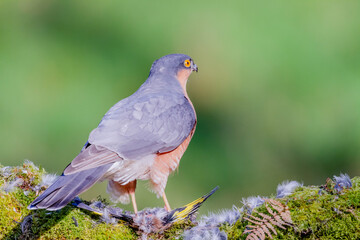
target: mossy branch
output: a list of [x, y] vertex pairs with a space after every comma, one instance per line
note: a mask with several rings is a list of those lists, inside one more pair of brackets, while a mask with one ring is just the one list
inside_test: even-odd
[[[136, 231], [125, 223], [107, 223], [99, 216], [90, 212], [75, 207], [70, 204], [61, 210], [53, 212], [48, 212], [44, 210], [31, 211], [26, 208], [44, 188], [41, 181], [45, 173], [43, 169], [38, 168], [29, 162], [25, 162], [21, 167], [6, 167], [0, 166], [0, 239], [138, 239], [142, 237], [154, 239], [169, 239], [180, 238], [191, 239], [197, 236], [203, 236], [208, 238], [221, 236], [230, 239], [245, 239], [248, 225], [252, 223], [247, 220], [253, 209], [245, 206], [203, 218], [201, 222], [189, 221], [180, 225], [174, 225], [162, 232], [146, 234]], [[275, 226], [277, 234], [273, 239], [360, 239], [360, 178], [356, 177], [351, 180], [352, 187], [343, 189], [330, 179], [322, 186], [297, 187], [294, 192], [281, 198], [272, 197], [268, 198], [281, 202], [290, 212], [292, 224], [284, 229]], [[255, 209], [262, 216], [269, 213], [267, 206], [263, 204]], [[234, 199], [235, 203], [240, 201]]]

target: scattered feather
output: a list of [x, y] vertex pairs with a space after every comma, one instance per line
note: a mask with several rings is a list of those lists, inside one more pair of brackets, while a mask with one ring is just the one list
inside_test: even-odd
[[2, 190], [6, 192], [7, 193], [14, 191], [16, 187], [17, 187], [23, 184], [24, 182], [25, 181], [21, 178], [17, 178], [12, 181], [4, 184], [4, 187], [3, 185]]
[[74, 224], [77, 228], [78, 227], [78, 223], [75, 217], [73, 216], [72, 218], [74, 222]]
[[39, 171], [39, 169], [33, 162], [28, 160], [27, 158], [24, 162], [24, 165], [31, 168], [36, 169], [34, 170]]
[[240, 217], [240, 211], [234, 205], [232, 209], [223, 210], [218, 213], [211, 213], [207, 216], [203, 216], [201, 220], [198, 225], [189, 230], [185, 230], [183, 235], [185, 240], [193, 240], [208, 239], [223, 240], [227, 238], [226, 232], [220, 231], [219, 227], [224, 224], [228, 224], [231, 225], [235, 224]]
[[29, 195], [31, 191], [27, 190], [25, 190], [24, 193], [25, 196], [28, 196]]
[[4, 167], [0, 169], [0, 174], [6, 178], [12, 175], [12, 168], [8, 166]]
[[20, 223], [22, 233], [24, 234], [26, 233], [28, 229], [30, 229], [32, 222], [33, 216], [31, 215], [29, 215], [25, 217], [21, 223], [21, 225]]
[[186, 230], [183, 235], [184, 239], [185, 240], [226, 240], [227, 238], [227, 236], [225, 232], [219, 230], [219, 228], [215, 227], [216, 228], [209, 226], [196, 226], [189, 230]]
[[283, 198], [291, 194], [295, 191], [296, 188], [303, 186], [304, 185], [296, 181], [285, 181], [278, 185], [277, 190], [277, 194], [276, 198]]
[[[102, 202], [100, 201], [97, 201], [93, 202], [91, 205], [90, 203], [90, 207], [94, 207], [99, 209], [103, 209], [107, 206]], [[79, 200], [81, 199], [76, 199]]]
[[49, 186], [53, 184], [58, 177], [56, 174], [43, 174], [40, 185], [45, 186]]
[[39, 192], [40, 190], [44, 190], [44, 188], [46, 188], [53, 184], [58, 177], [56, 174], [48, 174], [46, 173], [42, 175], [41, 180], [39, 184], [32, 188], [34, 191]]
[[163, 208], [147, 208], [137, 213], [134, 217], [133, 215], [133, 225], [137, 227], [140, 231], [146, 234], [148, 234], [154, 232], [160, 232], [169, 226], [163, 226], [163, 220], [168, 214], [168, 212]]
[[103, 211], [103, 213], [101, 217], [101, 219], [102, 221], [107, 223], [110, 224], [115, 224], [119, 221], [116, 218], [112, 217], [110, 213], [109, 214], [109, 210], [105, 208]]
[[348, 174], [340, 174], [340, 176], [335, 176], [334, 174], [334, 180], [335, 184], [334, 188], [337, 192], [341, 192], [343, 189], [347, 189], [352, 187], [352, 183], [350, 178]]
[[244, 205], [241, 209], [241, 211], [245, 211], [250, 214], [254, 208], [258, 207], [264, 204], [264, 198], [263, 198], [259, 196], [250, 196], [252, 197], [244, 198], [242, 200], [242, 204]]
[[226, 224], [233, 225], [240, 217], [240, 212], [234, 205], [232, 209], [230, 209], [222, 210], [222, 211], [216, 214], [215, 213], [211, 213], [207, 216], [202, 217], [202, 221], [208, 223], [206, 224], [218, 225], [228, 223]]

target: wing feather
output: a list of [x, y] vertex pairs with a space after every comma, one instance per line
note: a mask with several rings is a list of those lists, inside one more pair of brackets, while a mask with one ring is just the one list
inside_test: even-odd
[[103, 147], [94, 145], [91, 145], [86, 148], [68, 165], [64, 171], [64, 175], [68, 175], [76, 173], [82, 171], [94, 168], [121, 160], [121, 159], [116, 153], [109, 150]]
[[89, 143], [106, 148], [118, 154], [121, 158], [135, 160], [140, 159], [149, 154], [159, 153], [171, 151], [177, 147], [188, 137], [196, 122], [196, 117], [192, 106], [187, 98], [182, 94], [170, 92], [166, 94], [146, 94], [140, 97], [133, 95], [115, 105], [107, 112], [97, 128], [92, 131], [89, 137]]

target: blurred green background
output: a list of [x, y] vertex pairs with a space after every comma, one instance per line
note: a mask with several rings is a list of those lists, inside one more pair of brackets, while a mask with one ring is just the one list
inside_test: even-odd
[[[360, 165], [360, 1], [270, 1], [264, 0], [227, 2], [223, 1], [133, 1], [58, 1], [48, 0], [16, 1], [6, 0], [0, 3], [0, 163], [4, 165], [20, 165], [26, 158], [50, 171], [60, 174], [66, 165], [77, 155], [92, 129], [96, 127], [105, 112], [115, 103], [133, 93], [147, 77], [153, 60], [170, 53], [184, 53], [190, 55], [199, 67], [199, 73], [191, 76], [187, 89], [197, 111], [198, 125], [193, 139], [180, 164], [179, 173], [169, 178], [166, 192], [172, 207], [182, 206], [219, 185], [221, 189], [203, 207], [202, 212], [240, 205], [241, 198], [253, 195], [274, 195], [278, 183], [287, 179], [302, 181], [306, 184], [323, 184], [326, 178], [341, 172], [359, 176]], [[146, 190], [146, 184], [140, 184], [137, 190], [137, 200], [140, 208], [163, 205], [162, 201]], [[91, 200], [98, 195], [107, 196], [104, 183], [96, 185], [82, 196]]]

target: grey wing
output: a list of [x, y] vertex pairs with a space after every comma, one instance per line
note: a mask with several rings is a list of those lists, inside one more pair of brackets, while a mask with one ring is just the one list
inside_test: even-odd
[[171, 151], [177, 147], [188, 137], [196, 122], [196, 117], [192, 106], [188, 100], [182, 95], [157, 95], [153, 94], [138, 98], [133, 101], [130, 99], [125, 103], [118, 104], [121, 106], [115, 105], [104, 117], [98, 127], [92, 131], [89, 137], [89, 143], [106, 148], [117, 153], [121, 158], [135, 160], [139, 159], [147, 155]]
[[78, 156], [66, 167], [64, 171], [64, 175], [68, 175], [76, 173], [82, 171], [98, 167], [121, 160], [121, 159], [116, 153], [109, 150], [103, 147], [94, 145], [90, 145], [86, 147], [84, 147], [84, 148]]

